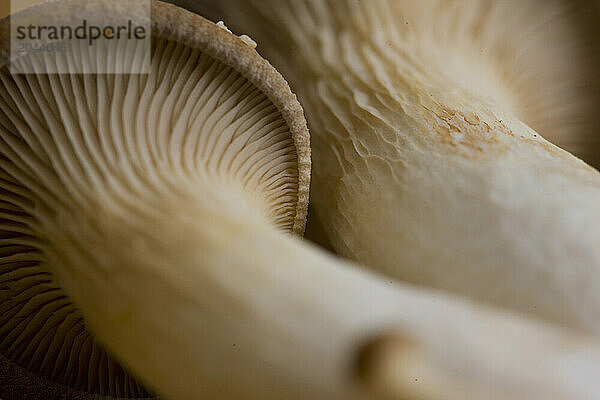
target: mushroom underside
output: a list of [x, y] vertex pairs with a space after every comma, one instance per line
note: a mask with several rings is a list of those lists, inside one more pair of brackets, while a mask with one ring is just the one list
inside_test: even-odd
[[[99, 203], [130, 214], [150, 212], [139, 200], [180, 187], [193, 191], [197, 182], [215, 182], [256, 209], [278, 229], [289, 232], [297, 231], [298, 177], [298, 159], [288, 125], [270, 98], [234, 68], [204, 52], [173, 40], [155, 36], [152, 45], [151, 74], [102, 75], [98, 74], [41, 74], [11, 75], [6, 64], [0, 71], [0, 257], [0, 351], [3, 368], [13, 374], [13, 382], [30, 379], [28, 374], [69, 389], [69, 399], [83, 394], [131, 398], [152, 397], [94, 338], [86, 327], [84, 318], [52, 272], [58, 267], [50, 264], [47, 253], [68, 251], [56, 247], [49, 232], [75, 210], [87, 210]], [[80, 60], [62, 60], [59, 55], [38, 54], [19, 59], [15, 63], [35, 63], [38, 69], [57, 62], [86, 62], [90, 60], [82, 48]], [[94, 54], [96, 62], [130, 62], [129, 58], [120, 56], [121, 45], [118, 41], [104, 54]], [[3, 382], [0, 396], [10, 396], [10, 382]], [[39, 392], [39, 398], [47, 399], [53, 388]]]

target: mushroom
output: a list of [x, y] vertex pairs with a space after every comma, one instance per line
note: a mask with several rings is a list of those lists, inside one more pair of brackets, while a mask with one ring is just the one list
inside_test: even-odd
[[[92, 333], [150, 388], [170, 399], [277, 400], [432, 399], [455, 400], [584, 400], [600, 397], [600, 345], [596, 338], [495, 311], [462, 300], [385, 280], [277, 231], [252, 207], [241, 207], [238, 200], [214, 191], [212, 186], [200, 186], [207, 191], [196, 198], [165, 198], [154, 201], [152, 214], [122, 214], [111, 210], [75, 215], [52, 231], [61, 248], [70, 248], [56, 272], [83, 313]], [[82, 240], [93, 252], [74, 245]]]
[[260, 48], [291, 83], [305, 109], [312, 134], [313, 161], [312, 205], [336, 253], [377, 270], [416, 284], [439, 288], [583, 329], [600, 333], [600, 174], [594, 169], [544, 139], [542, 135], [584, 155], [578, 144], [597, 141], [600, 78], [598, 57], [600, 42], [596, 26], [587, 22], [598, 17], [598, 2], [575, 2], [568, 0], [487, 1], [336, 0], [206, 1], [181, 3], [227, 21], [230, 26], [249, 33], [261, 44]]
[[[310, 163], [307, 131], [301, 109], [282, 77], [254, 51], [251, 43], [200, 17], [160, 2], [152, 2], [152, 53], [150, 74], [43, 74], [44, 67], [109, 58], [128, 71], [133, 46], [119, 53], [120, 42], [111, 53], [86, 54], [75, 47], [70, 56], [35, 54], [9, 60], [13, 66], [38, 65], [38, 74], [10, 74], [6, 51], [0, 63], [0, 160], [2, 196], [2, 307], [18, 310], [15, 320], [3, 320], [3, 337], [19, 337], [20, 346], [1, 349], [13, 362], [0, 364], [1, 396], [10, 400], [31, 395], [15, 390], [40, 387], [39, 398], [90, 397], [99, 393], [115, 397], [140, 394], [123, 385], [125, 372], [115, 373], [116, 366], [96, 369], [96, 357], [110, 357], [91, 337], [150, 388], [171, 399], [370, 399], [377, 398], [462, 399], [467, 395], [481, 400], [582, 399], [599, 396], [600, 343], [593, 337], [485, 308], [442, 294], [414, 288], [377, 277], [297, 240], [304, 228]], [[136, 13], [143, 0], [63, 0], [36, 6], [12, 17], [12, 22], [42, 20], [48, 25], [81, 15], [101, 13], [108, 19], [130, 16], [135, 24], [144, 18]], [[50, 378], [88, 393], [76, 392], [31, 376], [44, 374], [48, 363], [56, 368]], [[65, 321], [63, 308], [86, 329], [73, 332]], [[62, 308], [55, 310], [55, 295], [60, 294]], [[76, 382], [55, 379], [77, 374]], [[61, 352], [73, 354], [69, 365]]]
[[[88, 21], [106, 21], [120, 26], [129, 19], [139, 26], [149, 22], [142, 11], [148, 1], [96, 1], [66, 0], [39, 4], [0, 22], [0, 32], [3, 42], [0, 64], [0, 215], [2, 222], [0, 241], [0, 396], [3, 400], [29, 399], [126, 398], [149, 397], [148, 391], [91, 335], [77, 297], [93, 295], [72, 290], [77, 283], [61, 273], [64, 256], [74, 262], [78, 249], [100, 255], [118, 239], [118, 227], [98, 249], [83, 236], [68, 244], [61, 243], [69, 228], [54, 237], [55, 232], [86, 213], [117, 214], [128, 219], [148, 216], [146, 230], [157, 229], [152, 213], [155, 202], [167, 194], [160, 206], [171, 205], [193, 223], [212, 224], [211, 219], [195, 221], [193, 212], [177, 201], [214, 198], [204, 193], [214, 192], [223, 198], [221, 205], [241, 214], [249, 207], [275, 228], [299, 236], [304, 231], [310, 174], [310, 154], [308, 134], [302, 110], [283, 78], [252, 49], [248, 41], [235, 36], [216, 25], [170, 5], [152, 2], [152, 56], [149, 74], [139, 74], [133, 52], [141, 50], [126, 40], [117, 41], [104, 48], [73, 40], [69, 52], [35, 52], [17, 57], [9, 52], [9, 24], [28, 26], [77, 26], [83, 17]], [[72, 73], [50, 74], [45, 72], [76, 69], [90, 71], [103, 62], [129, 74]], [[138, 242], [136, 233], [131, 244], [126, 253], [134, 253]], [[12, 74], [11, 67], [21, 72], [36, 68], [36, 74]], [[101, 295], [95, 299], [106, 304], [112, 300]], [[125, 271], [116, 273], [116, 279], [126, 279]]]

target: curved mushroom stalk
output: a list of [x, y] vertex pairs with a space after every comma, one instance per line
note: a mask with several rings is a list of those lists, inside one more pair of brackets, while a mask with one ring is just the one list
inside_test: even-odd
[[[562, 131], [571, 139], [582, 126], [597, 120], [597, 104], [579, 79], [597, 83], [597, 66], [586, 65], [589, 43], [578, 37], [572, 2], [550, 1], [507, 2], [477, 1], [271, 1], [259, 2], [231, 0], [214, 3], [214, 16], [257, 39], [259, 47], [290, 81], [306, 110], [312, 134], [314, 160], [313, 205], [335, 250], [341, 255], [410, 282], [441, 288], [597, 332], [600, 328], [600, 174], [576, 158], [548, 142], [519, 119], [538, 125], [541, 132], [560, 140]], [[548, 23], [533, 27], [526, 16]]]
[[94, 335], [150, 387], [171, 399], [400, 399], [557, 400], [597, 398], [600, 394], [600, 348], [595, 340], [439, 295], [384, 281], [276, 231], [259, 212], [211, 184], [194, 186], [195, 194], [173, 192], [150, 203], [152, 211], [110, 209], [101, 202], [92, 211], [63, 218], [50, 233], [55, 248], [69, 251], [50, 252], [57, 276], [82, 311]]

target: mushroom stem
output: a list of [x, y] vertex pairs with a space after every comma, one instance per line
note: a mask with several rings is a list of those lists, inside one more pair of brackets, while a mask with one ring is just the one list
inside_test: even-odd
[[[278, 0], [259, 2], [232, 0], [213, 2], [219, 10], [213, 15], [227, 21], [232, 29], [252, 35], [260, 49], [289, 80], [304, 106], [312, 135], [313, 161], [312, 203], [336, 252], [373, 268], [414, 283], [441, 288], [600, 333], [600, 207], [600, 173], [547, 141], [520, 120], [540, 126], [540, 133], [559, 139], [561, 131], [574, 133], [591, 103], [588, 96], [555, 95], [576, 92], [580, 83], [570, 69], [587, 61], [586, 47], [577, 43], [575, 24], [569, 25], [573, 5], [562, 1], [520, 3], [483, 1], [364, 1]], [[548, 24], [525, 25], [521, 15], [532, 15]]]
[[52, 249], [70, 249], [61, 253], [48, 249], [56, 276], [81, 310], [95, 336], [150, 387], [170, 399], [366, 399], [381, 398], [515, 400], [582, 399], [599, 397], [600, 348], [595, 340], [441, 295], [383, 280], [275, 230], [255, 209], [211, 185], [196, 185], [195, 195], [158, 197], [152, 203], [153, 212], [147, 214], [104, 207], [101, 201], [93, 211], [75, 214], [54, 224]]

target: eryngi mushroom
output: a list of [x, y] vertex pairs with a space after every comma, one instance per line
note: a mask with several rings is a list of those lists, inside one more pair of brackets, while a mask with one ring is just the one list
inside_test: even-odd
[[[78, 310], [93, 337], [152, 390], [171, 399], [368, 399], [383, 396], [464, 400], [465, 394], [480, 399], [583, 399], [599, 397], [600, 346], [597, 339], [471, 304], [442, 294], [413, 288], [381, 278], [328, 255], [288, 234], [303, 232], [310, 165], [307, 133], [301, 109], [282, 77], [248, 45], [252, 45], [202, 18], [172, 6], [153, 1], [153, 65], [149, 75], [11, 74], [2, 62], [0, 152], [3, 227], [2, 304], [19, 309], [17, 321], [6, 321], [9, 335], [19, 335], [26, 345], [2, 352], [35, 374], [50, 356], [58, 368], [65, 367], [51, 342], [68, 339], [72, 332], [52, 329], [62, 318], [36, 296], [28, 299], [19, 287], [38, 287], [40, 276], [52, 293], [61, 293], [71, 311]], [[58, 23], [72, 12], [134, 16], [141, 0], [63, 1], [45, 3], [13, 18]], [[95, 345], [84, 352], [68, 344], [60, 348], [76, 354], [73, 366], [86, 384], [103, 379], [118, 388], [108, 396], [128, 395], [117, 380], [103, 378], [112, 371], [89, 369], [101, 348]], [[133, 59], [127, 51], [106, 56], [121, 65]], [[34, 328], [32, 336], [22, 337], [21, 318]], [[17, 399], [8, 382], [0, 388]], [[47, 61], [44, 56], [31, 55], [40, 66]]]

